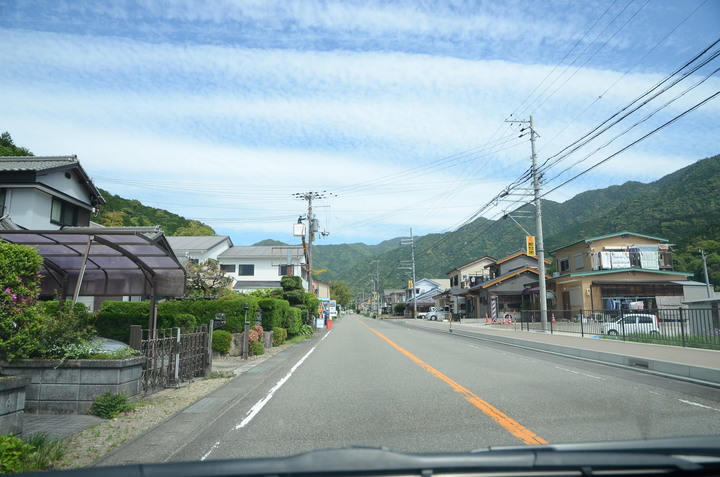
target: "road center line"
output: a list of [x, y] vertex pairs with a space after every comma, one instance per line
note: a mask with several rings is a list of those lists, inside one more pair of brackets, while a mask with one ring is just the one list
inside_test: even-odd
[[[290, 370], [286, 375], [282, 378], [271, 388], [266, 396], [253, 405], [247, 413], [246, 417], [233, 429], [238, 430], [244, 427], [252, 421], [252, 420], [274, 395], [289, 379], [301, 364], [312, 354], [319, 344], [318, 343], [305, 354]], [[217, 441], [211, 448], [200, 460], [204, 461], [220, 445], [220, 441]], [[328, 331], [320, 341], [321, 342], [333, 331]]]
[[679, 401], [684, 403], [690, 405], [703, 408], [706, 409], [716, 411], [720, 411], [720, 409], [715, 408], [705, 405], [691, 401], [680, 399], [679, 400]]
[[548, 442], [535, 434], [469, 390], [442, 373], [423, 361], [356, 317], [356, 320], [379, 336], [382, 339], [432, 375], [449, 385], [453, 390], [461, 394], [468, 401], [496, 422], [514, 436], [521, 440], [523, 443], [536, 445], [541, 444], [548, 444]]

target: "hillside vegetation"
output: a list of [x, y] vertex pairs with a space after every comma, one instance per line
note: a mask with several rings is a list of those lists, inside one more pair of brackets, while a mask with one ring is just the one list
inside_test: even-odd
[[[598, 190], [586, 191], [562, 203], [542, 201], [546, 259], [553, 250], [581, 239], [624, 231], [629, 231], [668, 239], [673, 244], [675, 270], [692, 274], [691, 279], [705, 282], [699, 250], [705, 250], [711, 284], [720, 287], [720, 155], [699, 161], [649, 184], [632, 181]], [[483, 256], [501, 258], [525, 247], [525, 233], [511, 220], [491, 220], [479, 218], [453, 232], [415, 237], [416, 278], [448, 278], [447, 271]], [[401, 269], [411, 257], [410, 245], [401, 246], [401, 237], [396, 237], [371, 246], [361, 243], [313, 246], [314, 269], [322, 271], [322, 280], [332, 282], [345, 281], [354, 293], [370, 289], [371, 278], [379, 271], [381, 289], [406, 287], [409, 271]], [[92, 217], [95, 222], [110, 226], [133, 226], [160, 225], [167, 235], [215, 235], [215, 231], [208, 225], [182, 217], [166, 210], [149, 207], [136, 200], [126, 199], [100, 190], [107, 203]], [[0, 155], [27, 156], [33, 155], [28, 149], [16, 146], [7, 132], [0, 135]], [[269, 239], [258, 243], [262, 245], [285, 245], [278, 241]], [[535, 230], [534, 221], [530, 220], [522, 226], [531, 231]]]

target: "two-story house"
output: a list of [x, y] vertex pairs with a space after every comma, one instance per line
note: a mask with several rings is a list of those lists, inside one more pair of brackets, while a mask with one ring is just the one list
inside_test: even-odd
[[418, 314], [427, 312], [431, 307], [436, 305], [435, 297], [440, 294], [444, 293], [450, 286], [450, 279], [433, 279], [423, 278], [416, 281], [413, 287], [408, 286], [405, 291], [405, 303], [406, 305], [405, 316], [409, 317], [413, 317], [413, 310], [417, 310]]
[[[537, 281], [539, 277], [538, 264], [538, 258], [528, 254], [524, 251], [519, 251], [487, 265], [487, 278], [464, 291], [468, 307], [476, 311], [477, 315], [467, 315], [471, 317], [480, 318], [486, 316], [498, 318], [506, 314], [517, 312], [521, 309], [524, 297], [523, 293], [528, 286]], [[550, 260], [546, 260], [546, 264], [550, 264]]]
[[490, 273], [489, 267], [497, 261], [491, 256], [485, 256], [459, 266], [447, 272], [450, 277], [450, 288], [447, 293], [443, 298], [447, 303], [437, 303], [444, 305], [446, 304], [450, 306], [453, 313], [458, 314], [462, 317], [478, 317], [477, 304], [475, 300], [466, 300], [465, 291], [488, 280]]
[[39, 230], [52, 230], [70, 226], [86, 227], [90, 225], [90, 217], [95, 207], [105, 203], [104, 199], [80, 164], [76, 156], [56, 156], [42, 157], [38, 156], [20, 157], [0, 157], [0, 216], [7, 222], [12, 222], [22, 229]]
[[602, 236], [584, 239], [550, 252], [555, 258], [557, 270], [552, 279], [548, 281], [548, 288], [554, 290], [558, 301], [556, 306], [568, 318], [583, 314], [588, 315], [595, 311], [626, 309], [654, 309], [665, 306], [680, 306], [687, 288], [703, 284], [687, 281], [688, 274], [674, 271], [670, 245], [667, 239], [625, 231]]
[[250, 292], [258, 289], [277, 288], [281, 286], [281, 277], [286, 276], [301, 276], [303, 284], [303, 288], [307, 289], [307, 279], [305, 271], [305, 258], [302, 246], [233, 246], [219, 254], [217, 258], [221, 268], [234, 280], [233, 289], [239, 292]]

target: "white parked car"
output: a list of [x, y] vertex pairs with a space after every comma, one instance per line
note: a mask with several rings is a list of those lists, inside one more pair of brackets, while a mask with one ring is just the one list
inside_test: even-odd
[[435, 321], [440, 321], [444, 320], [449, 319], [450, 315], [450, 309], [448, 305], [443, 307], [431, 307], [429, 312], [428, 310], [427, 315], [428, 320]]
[[638, 333], [653, 334], [660, 334], [660, 329], [659, 320], [657, 316], [650, 314], [628, 313], [621, 318], [613, 322], [605, 323], [602, 326], [601, 332], [608, 335], [615, 335], [624, 334], [626, 335]]

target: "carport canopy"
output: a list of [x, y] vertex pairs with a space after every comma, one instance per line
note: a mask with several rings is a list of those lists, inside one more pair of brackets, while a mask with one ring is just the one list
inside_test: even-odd
[[167, 297], [183, 296], [185, 288], [186, 275], [160, 226], [148, 227], [73, 227], [60, 230], [0, 230], [0, 239], [10, 243], [25, 245], [35, 248], [44, 259], [42, 295], [67, 297], [73, 294], [74, 301], [78, 295], [111, 297], [120, 296]]

